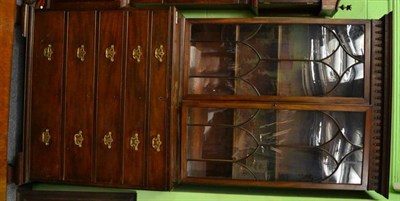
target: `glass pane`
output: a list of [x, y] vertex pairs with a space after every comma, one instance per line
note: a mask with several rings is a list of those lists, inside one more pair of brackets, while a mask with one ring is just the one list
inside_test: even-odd
[[238, 46], [242, 49], [240, 52], [239, 57], [243, 60], [248, 57], [252, 55], [264, 60], [273, 59], [278, 58], [279, 38], [279, 34], [280, 26], [271, 24], [238, 24], [239, 34], [239, 38], [236, 42]]
[[192, 86], [189, 90], [189, 93], [196, 94], [218, 95], [234, 95], [235, 91], [234, 86], [234, 80], [230, 79], [222, 78], [207, 78], [201, 77], [203, 78], [197, 77], [199, 78], [193, 78], [189, 80], [189, 85]]
[[227, 179], [231, 178], [232, 171], [231, 164], [223, 162], [205, 161], [188, 161], [187, 164], [188, 177], [198, 177], [219, 178], [227, 178]]
[[234, 77], [235, 71], [235, 42], [236, 25], [227, 25], [209, 24], [205, 25], [201, 24], [192, 25], [192, 31], [190, 53], [189, 82], [189, 94], [203, 94], [226, 95], [234, 95], [234, 85], [232, 77]]
[[336, 36], [345, 50], [351, 55], [356, 56], [354, 57], [361, 61], [364, 60], [364, 45], [365, 29], [363, 25], [330, 25], [325, 28], [329, 29], [332, 34], [336, 35]]
[[191, 27], [191, 41], [217, 42], [228, 41], [226, 42], [234, 41], [236, 37], [236, 25], [232, 24], [192, 24]]
[[234, 76], [235, 65], [234, 62], [234, 55], [228, 52], [230, 47], [226, 47], [223, 43], [206, 43], [194, 43], [197, 45], [191, 47], [190, 55], [192, 59], [190, 65], [190, 73], [189, 71], [191, 77], [230, 77]]
[[[226, 95], [249, 96], [320, 96], [343, 97], [364, 97], [364, 25], [320, 25], [290, 24], [286, 25], [270, 24], [235, 24], [223, 25], [214, 24], [200, 25], [196, 24], [192, 29], [190, 56], [189, 86], [188, 90], [189, 94]], [[206, 30], [213, 31], [207, 35]]]
[[357, 150], [359, 151], [355, 151], [350, 154], [342, 161], [337, 169], [334, 174], [324, 181], [322, 182], [327, 183], [340, 183], [357, 184], [361, 184], [362, 170], [362, 162], [363, 154], [362, 150]]
[[365, 112], [319, 111], [289, 110], [254, 109], [242, 108], [189, 108], [186, 122], [187, 130], [186, 136], [187, 159], [187, 175], [191, 177], [221, 177], [233, 179], [248, 180], [319, 182], [336, 183], [362, 182], [354, 175], [361, 175], [362, 169], [362, 157], [365, 122]]
[[314, 182], [320, 182], [331, 175], [337, 167], [337, 165], [335, 161], [329, 154], [325, 154], [323, 150], [317, 148], [313, 149], [300, 148], [288, 147], [281, 147], [277, 155], [276, 166], [277, 171], [276, 176], [276, 181], [291, 181]]

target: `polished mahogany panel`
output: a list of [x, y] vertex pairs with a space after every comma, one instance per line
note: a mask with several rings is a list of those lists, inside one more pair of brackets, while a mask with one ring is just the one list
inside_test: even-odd
[[[177, 97], [171, 102], [170, 92], [171, 78], [178, 88], [178, 64], [173, 71], [170, 63], [177, 62], [178, 56], [172, 61], [171, 41], [173, 8], [135, 9], [121, 10], [91, 10], [47, 11], [35, 10], [37, 18], [32, 25], [30, 67], [28, 74], [27, 129], [25, 154], [29, 155], [26, 159], [26, 181], [38, 181], [100, 186], [144, 188], [151, 189], [172, 189], [171, 172], [176, 171], [171, 151], [174, 150], [175, 140], [168, 139], [171, 131], [170, 108], [177, 108]], [[179, 93], [177, 87], [174, 92], [175, 96]], [[176, 110], [173, 117], [177, 119]], [[175, 35], [174, 41], [179, 41]], [[173, 48], [179, 48], [176, 43]]]
[[166, 140], [168, 136], [167, 123], [167, 107], [169, 95], [168, 91], [168, 73], [170, 49], [169, 38], [171, 18], [170, 12], [167, 10], [154, 10], [151, 14], [152, 20], [151, 25], [152, 35], [152, 40], [150, 45], [149, 88], [149, 127], [147, 155], [147, 185], [151, 188], [164, 188], [167, 180], [167, 159], [166, 157], [168, 145]]
[[149, 10], [134, 10], [129, 12], [128, 22], [127, 51], [127, 65], [125, 71], [125, 91], [124, 114], [124, 137], [125, 141], [123, 146], [124, 148], [124, 183], [126, 184], [143, 187], [145, 175], [145, 151], [147, 135], [146, 124], [147, 126], [147, 114], [146, 112], [148, 99], [147, 94], [148, 86], [147, 88], [148, 57], [150, 53], [148, 50], [149, 30]]
[[97, 70], [96, 123], [95, 177], [97, 183], [120, 183], [122, 175], [122, 150], [123, 135], [121, 127], [122, 117], [121, 109], [122, 103], [122, 87], [123, 59], [124, 51], [123, 47], [124, 43], [124, 17], [125, 15], [123, 11], [104, 11], [99, 13], [98, 63]]
[[62, 116], [63, 112], [62, 107], [63, 68], [64, 40], [64, 12], [37, 12], [35, 16], [34, 36], [32, 47], [32, 61], [30, 82], [32, 91], [30, 99], [31, 103], [30, 126], [28, 137], [30, 141], [30, 178], [37, 179], [55, 180], [60, 178], [61, 168], [61, 161], [62, 147], [60, 146], [62, 138]]
[[92, 11], [70, 11], [67, 16], [67, 38], [66, 42], [67, 46], [65, 80], [66, 78], [65, 91], [65, 115], [64, 138], [64, 176], [66, 181], [83, 181], [90, 182], [92, 175], [87, 173], [92, 172], [92, 159], [94, 123], [94, 98], [95, 76], [95, 57], [96, 25], [96, 12]]

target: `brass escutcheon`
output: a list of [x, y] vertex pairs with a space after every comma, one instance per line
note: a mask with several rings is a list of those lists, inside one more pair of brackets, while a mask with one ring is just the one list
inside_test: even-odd
[[133, 149], [134, 148], [135, 151], [138, 151], [138, 146], [140, 143], [138, 136], [138, 133], [134, 133], [136, 134], [130, 138], [130, 145]]
[[112, 134], [112, 132], [108, 132], [104, 137], [103, 139], [104, 143], [108, 148], [109, 149], [111, 149], [112, 146], [111, 145], [113, 141]]
[[51, 136], [49, 130], [50, 129], [46, 129], [44, 130], [46, 131], [42, 132], [41, 139], [43, 143], [47, 146], [49, 146], [51, 138]]
[[140, 44], [139, 46], [136, 47], [138, 48], [133, 49], [132, 54], [132, 58], [135, 60], [139, 63], [140, 63], [142, 54], [141, 48]]
[[82, 147], [82, 143], [84, 139], [82, 134], [84, 133], [81, 131], [78, 132], [78, 133], [74, 135], [74, 139], [75, 145], [79, 146], [77, 147]]
[[111, 47], [106, 48], [105, 55], [105, 57], [111, 61], [112, 62], [114, 62], [114, 57], [116, 54], [116, 52], [114, 48], [114, 45], [109, 46]]
[[156, 134], [158, 135], [152, 139], [152, 147], [158, 152], [160, 152], [160, 149], [162, 142], [160, 138], [160, 134]]
[[78, 48], [77, 49], [77, 53], [76, 57], [81, 61], [83, 62], [85, 58], [86, 53], [84, 45], [82, 45]]
[[164, 50], [163, 45], [160, 45], [160, 47], [155, 49], [155, 57], [160, 63], [163, 62], [163, 57], [165, 54]]
[[52, 45], [51, 44], [47, 44], [49, 45], [45, 48], [44, 47], [43, 55], [48, 59], [46, 60], [51, 61], [52, 59], [52, 54], [54, 53], [52, 49]]

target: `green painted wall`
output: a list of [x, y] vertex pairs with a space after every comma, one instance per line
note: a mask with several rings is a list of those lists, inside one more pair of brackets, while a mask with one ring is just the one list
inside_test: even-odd
[[399, 64], [400, 53], [399, 48], [400, 50], [400, 33], [395, 30], [399, 30], [400, 22], [400, 2], [397, 0], [391, 0], [390, 8], [393, 10], [393, 28], [394, 32], [393, 41], [393, 94], [392, 102], [393, 100], [392, 119], [392, 137], [391, 166], [392, 164], [391, 171], [391, 179], [392, 183], [400, 183], [400, 131], [399, 119], [400, 115], [400, 81], [399, 83], [400, 75]]
[[350, 11], [343, 11], [339, 10], [335, 15], [334, 18], [345, 18], [366, 19], [378, 19], [389, 10], [390, 10], [390, 5], [392, 4], [391, 0], [340, 0], [340, 5], [352, 5], [352, 10]]
[[[355, 201], [378, 200], [387, 200], [374, 192], [333, 191], [315, 190], [271, 189], [249, 188], [210, 187], [190, 186], [182, 185], [177, 187], [171, 192], [150, 191], [138, 190], [138, 200], [143, 201], [227, 201], [235, 200], [248, 201], [337, 201], [346, 200]], [[394, 31], [399, 27], [400, 11], [400, 1], [396, 0], [341, 0], [341, 4], [352, 5], [352, 11], [339, 11], [333, 18], [378, 19], [390, 10], [394, 10]], [[394, 36], [394, 49], [393, 55], [394, 59], [393, 86], [393, 118], [392, 135], [391, 184], [395, 182], [400, 182], [400, 146], [399, 125], [397, 124], [400, 114], [399, 106], [400, 102], [398, 98], [400, 94], [399, 87], [400, 73], [399, 68], [399, 51], [397, 50], [400, 46], [399, 41], [400, 32]], [[199, 17], [203, 18], [216, 17], [250, 17], [253, 15], [249, 12], [237, 11], [216, 11], [205, 10], [201, 11], [185, 11], [183, 14], [187, 17]], [[41, 184], [34, 187], [39, 190], [54, 189], [62, 190], [97, 191], [121, 191], [121, 189], [111, 189], [87, 187], [61, 186], [47, 185]], [[392, 190], [389, 200], [396, 201], [400, 201], [400, 193], [396, 193]]]

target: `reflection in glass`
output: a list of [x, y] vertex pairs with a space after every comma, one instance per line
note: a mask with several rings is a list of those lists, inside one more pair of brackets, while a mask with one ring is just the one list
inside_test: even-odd
[[[222, 95], [255, 96], [321, 96], [344, 97], [364, 97], [364, 25], [304, 25], [288, 24], [284, 25], [272, 24], [193, 24], [190, 41], [190, 61], [188, 77], [189, 81], [188, 94]], [[210, 86], [210, 79], [214, 80]]]
[[188, 111], [186, 140], [187, 150], [187, 177], [219, 177], [243, 180], [289, 181], [340, 183], [361, 183], [362, 161], [365, 112], [314, 111], [229, 108], [190, 108]]
[[363, 153], [360, 149], [356, 151], [352, 152], [343, 160], [342, 161], [332, 176], [323, 181], [325, 183], [336, 183], [357, 184], [361, 184], [362, 162]]

